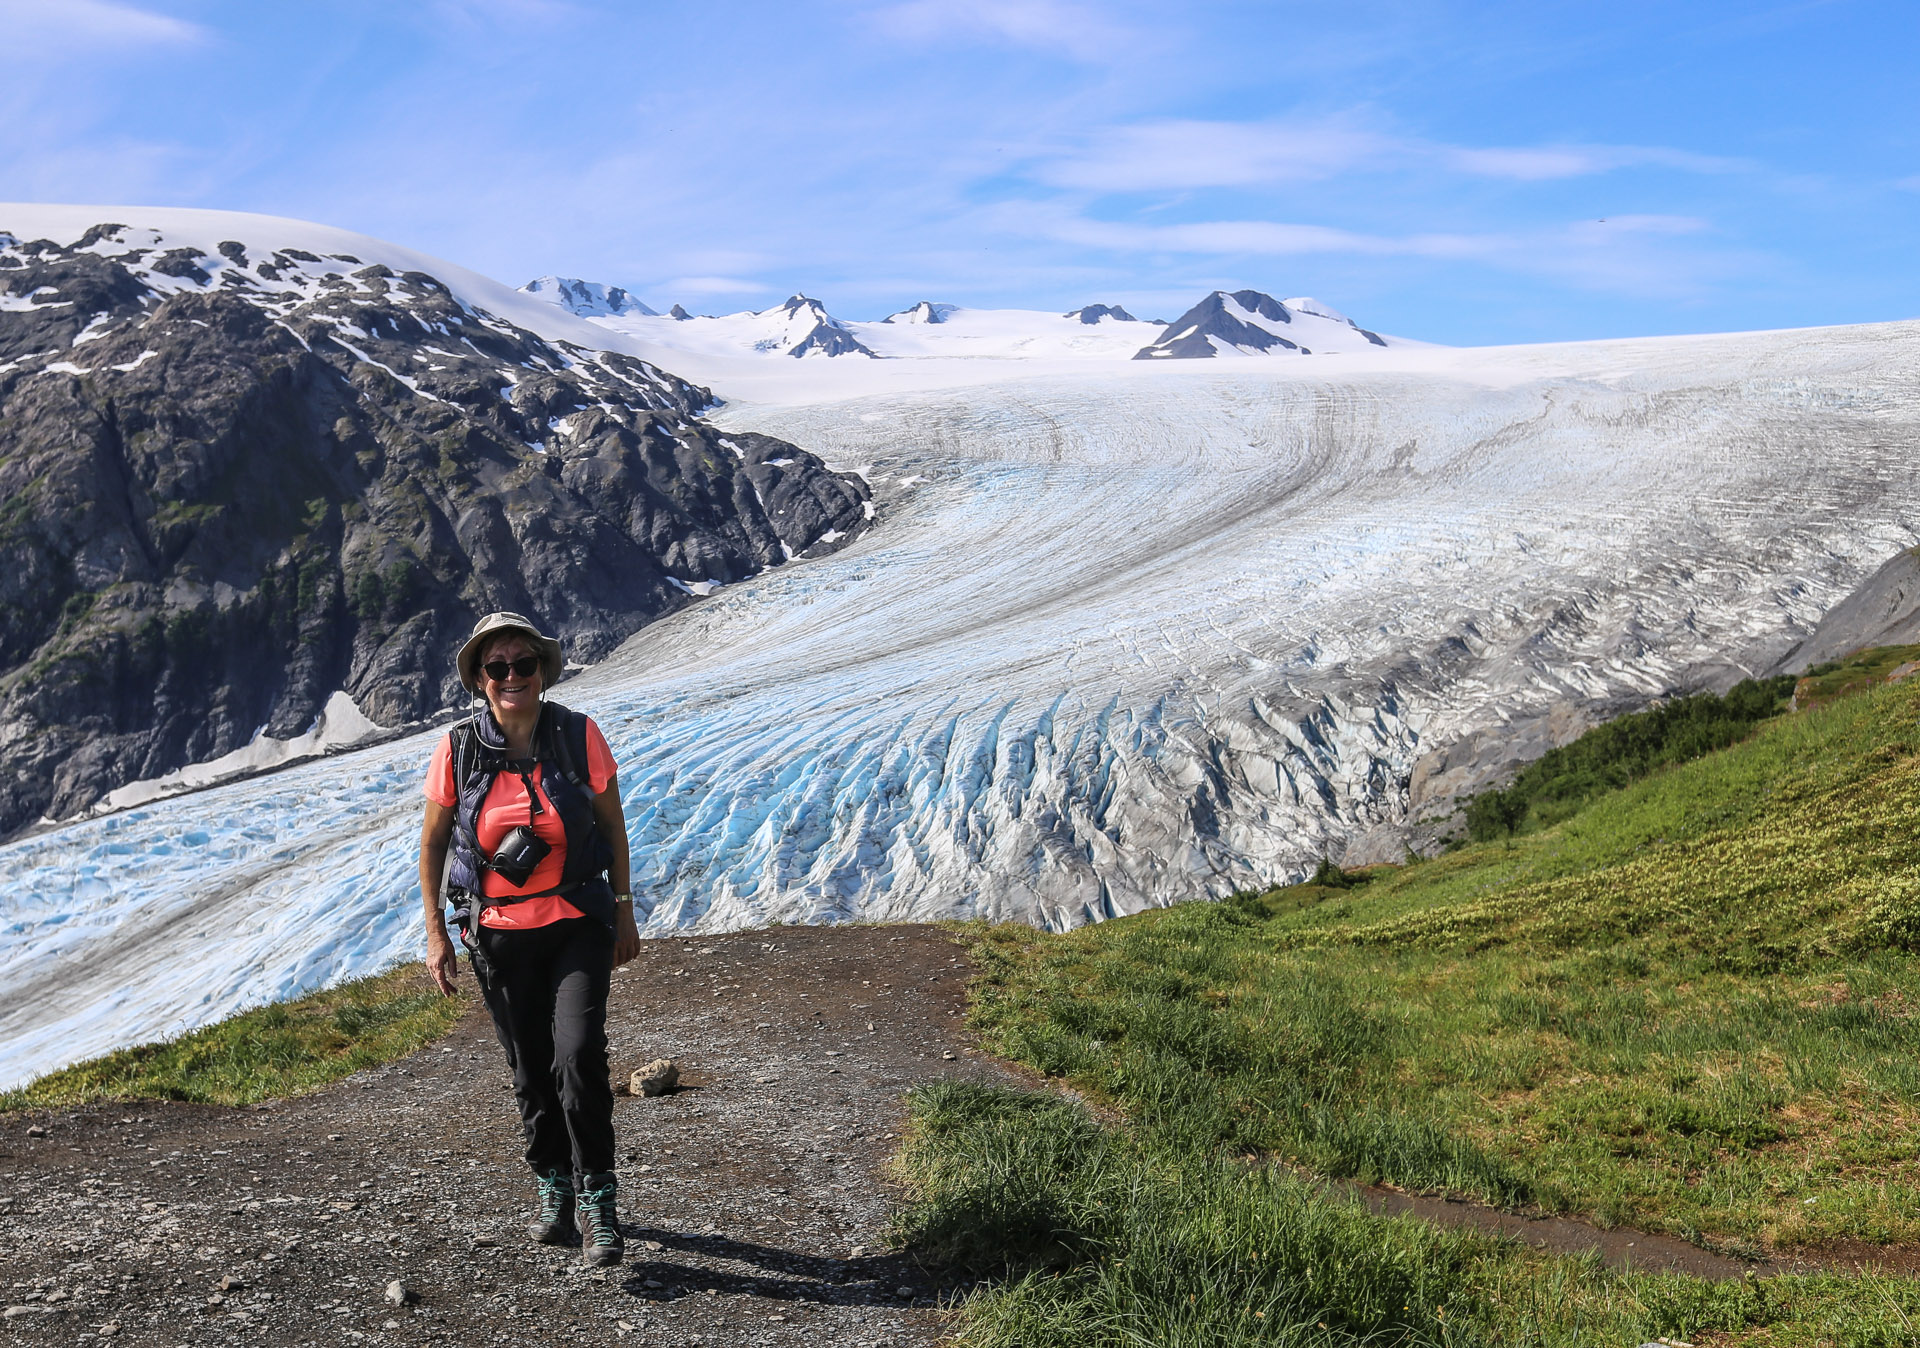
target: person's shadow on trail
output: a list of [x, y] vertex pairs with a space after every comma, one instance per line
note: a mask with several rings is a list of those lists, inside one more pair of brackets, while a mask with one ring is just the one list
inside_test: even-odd
[[[844, 1259], [805, 1253], [717, 1236], [705, 1236], [621, 1224], [629, 1240], [627, 1271], [621, 1287], [632, 1297], [658, 1303], [705, 1295], [752, 1295], [781, 1300], [901, 1308], [930, 1295], [958, 1290], [951, 1276], [930, 1275], [902, 1254], [871, 1255]], [[682, 1251], [707, 1258], [750, 1263], [767, 1271], [760, 1274], [741, 1274], [671, 1262], [658, 1256], [670, 1251]], [[657, 1242], [662, 1250], [655, 1252], [635, 1242]], [[901, 1296], [901, 1288], [911, 1288], [910, 1296]]]

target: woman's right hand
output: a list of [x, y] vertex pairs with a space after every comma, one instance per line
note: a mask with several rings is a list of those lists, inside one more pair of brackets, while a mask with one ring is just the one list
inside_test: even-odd
[[455, 993], [454, 979], [457, 975], [457, 955], [450, 938], [441, 932], [437, 940], [430, 935], [426, 965], [429, 976], [442, 995], [451, 996]]
[[456, 816], [454, 809], [429, 799], [426, 804], [420, 844], [419, 877], [428, 950], [426, 963], [429, 977], [443, 995], [452, 996], [457, 967], [456, 954], [447, 931], [441, 888], [446, 865], [446, 855]]

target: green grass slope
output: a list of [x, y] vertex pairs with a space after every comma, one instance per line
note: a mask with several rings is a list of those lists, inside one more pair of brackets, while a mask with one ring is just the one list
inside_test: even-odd
[[1377, 1219], [1319, 1196], [1295, 1176], [1350, 1177], [1674, 1233], [1735, 1252], [1814, 1251], [1834, 1242], [1920, 1243], [1920, 965], [1920, 679], [1763, 722], [1752, 738], [1592, 799], [1556, 824], [1405, 868], [1382, 868], [1357, 887], [1314, 885], [1146, 914], [1058, 937], [1011, 929], [979, 930], [975, 1022], [995, 1049], [1067, 1081], [1122, 1120], [1106, 1126], [1072, 1103], [923, 1095], [903, 1170], [919, 1196], [902, 1232], [931, 1251], [998, 1274], [967, 1320], [972, 1342], [1226, 1343], [1382, 1336], [1398, 1340], [1552, 1342], [1758, 1330], [1772, 1342], [1908, 1342], [1917, 1299], [1905, 1280], [1777, 1279], [1749, 1289], [1619, 1275]]
[[464, 1008], [464, 998], [445, 998], [426, 984], [423, 966], [414, 963], [298, 999], [251, 1010], [169, 1041], [129, 1048], [55, 1072], [0, 1096], [0, 1113], [111, 1100], [168, 1099], [237, 1106], [306, 1093], [364, 1069], [406, 1056], [448, 1032]]

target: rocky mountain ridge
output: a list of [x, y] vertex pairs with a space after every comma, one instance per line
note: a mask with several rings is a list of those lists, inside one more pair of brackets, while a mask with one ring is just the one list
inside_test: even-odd
[[830, 315], [820, 301], [796, 293], [777, 310], [770, 310], [759, 316], [784, 315], [787, 327], [778, 336], [769, 338], [765, 349], [778, 349], [792, 357], [801, 358], [813, 353], [829, 357], [857, 354], [872, 358], [876, 353], [854, 336], [848, 326]]
[[1215, 291], [1172, 322], [1138, 319], [1120, 305], [1093, 303], [1062, 313], [1020, 309], [989, 310], [924, 300], [872, 323], [835, 318], [821, 301], [801, 294], [767, 310], [696, 316], [677, 303], [663, 316], [617, 288], [570, 278], [542, 277], [521, 289], [611, 329], [673, 351], [725, 356], [860, 357], [872, 359], [962, 358], [1019, 359], [1061, 356], [1148, 360], [1359, 352], [1409, 343], [1362, 328], [1342, 313], [1308, 296], [1279, 300], [1256, 290]]
[[1348, 330], [1372, 346], [1387, 347], [1388, 341], [1324, 305], [1305, 297], [1284, 302], [1258, 291], [1242, 290], [1234, 292], [1215, 291], [1165, 327], [1160, 337], [1137, 353], [1134, 360], [1214, 358], [1224, 354], [1262, 354], [1279, 351], [1311, 356], [1316, 348], [1305, 343], [1312, 340], [1324, 351], [1331, 345], [1353, 346]]
[[550, 299], [573, 313], [585, 317], [631, 313], [647, 316], [658, 316], [658, 312], [637, 299], [622, 288], [549, 275], [535, 279], [520, 288], [524, 292]]
[[243, 235], [211, 246], [106, 218], [76, 236], [36, 237], [30, 207], [0, 222], [0, 730], [0, 833], [84, 809], [114, 788], [227, 754], [256, 739], [301, 736], [340, 689], [376, 724], [395, 727], [464, 704], [450, 655], [477, 614], [506, 607], [539, 615], [581, 663], [601, 658], [640, 626], [709, 589], [845, 542], [872, 517], [866, 484], [773, 437], [719, 433], [699, 417], [712, 396], [638, 358], [543, 337], [466, 300], [433, 274]]

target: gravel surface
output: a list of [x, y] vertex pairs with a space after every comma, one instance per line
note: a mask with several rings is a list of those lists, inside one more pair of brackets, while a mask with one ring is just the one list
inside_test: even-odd
[[610, 1022], [615, 1080], [657, 1056], [677, 1059], [684, 1075], [673, 1095], [615, 1100], [627, 1263], [611, 1271], [583, 1271], [576, 1251], [528, 1244], [522, 1231], [533, 1196], [502, 1055], [478, 999], [446, 1041], [303, 1098], [242, 1110], [158, 1102], [12, 1116], [0, 1121], [0, 1254], [5, 1336], [19, 1342], [69, 1344], [103, 1338], [135, 1344], [438, 1342], [525, 1343], [909, 1345], [938, 1341], [944, 1287], [905, 1257], [881, 1253], [894, 1197], [881, 1168], [896, 1146], [906, 1088], [945, 1076], [1012, 1082], [1008, 1069], [975, 1055], [961, 1021], [968, 968], [961, 949], [936, 927], [786, 927], [714, 937], [652, 941], [614, 980]]

